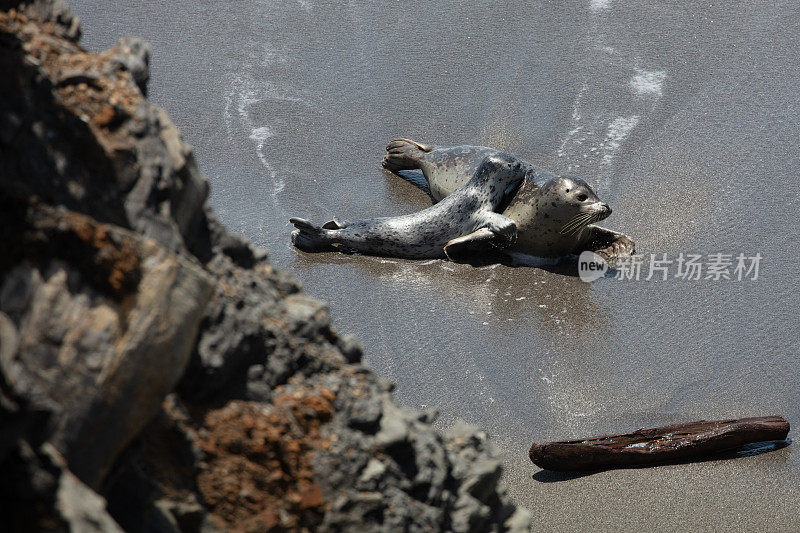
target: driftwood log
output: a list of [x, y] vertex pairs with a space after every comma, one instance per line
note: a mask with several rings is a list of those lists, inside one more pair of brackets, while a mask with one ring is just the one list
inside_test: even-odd
[[787, 420], [779, 416], [769, 416], [715, 421], [700, 421], [677, 424], [649, 429], [641, 429], [630, 433], [611, 435], [581, 440], [535, 443], [530, 447], [529, 456], [533, 463], [544, 469], [559, 471], [577, 471], [643, 465], [696, 458], [750, 443], [786, 439], [790, 427]]

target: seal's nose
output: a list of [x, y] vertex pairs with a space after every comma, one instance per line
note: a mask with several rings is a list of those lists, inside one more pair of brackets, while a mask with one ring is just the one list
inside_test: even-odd
[[603, 202], [602, 207], [607, 215], [605, 216], [610, 216], [612, 212], [612, 210], [610, 206], [608, 204], [604, 203]]

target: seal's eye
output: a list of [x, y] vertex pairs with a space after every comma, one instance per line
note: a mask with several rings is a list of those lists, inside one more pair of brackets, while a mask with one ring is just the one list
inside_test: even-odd
[[582, 194], [577, 195], [577, 199], [581, 202], [586, 201], [588, 197], [586, 194], [580, 193]]

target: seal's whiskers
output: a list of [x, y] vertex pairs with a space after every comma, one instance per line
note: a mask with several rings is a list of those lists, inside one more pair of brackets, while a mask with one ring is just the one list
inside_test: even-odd
[[583, 215], [579, 214], [569, 220], [566, 224], [564, 224], [559, 232], [562, 234], [568, 234], [575, 225], [579, 225], [580, 220]]
[[576, 232], [584, 226], [589, 224], [595, 215], [596, 214], [590, 213], [579, 213], [565, 224], [560, 231], [561, 234], [571, 234]]

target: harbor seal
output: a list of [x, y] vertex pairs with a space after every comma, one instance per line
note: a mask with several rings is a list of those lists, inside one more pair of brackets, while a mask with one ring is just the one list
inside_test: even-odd
[[[518, 160], [525, 174], [525, 180], [502, 213], [517, 223], [517, 239], [505, 250], [545, 257], [556, 257], [579, 253], [585, 250], [591, 250], [609, 260], [630, 256], [634, 251], [634, 242], [624, 234], [593, 225], [611, 215], [611, 208], [599, 199], [591, 187], [583, 180], [577, 177], [565, 175], [560, 176], [542, 171], [525, 161], [491, 148], [475, 146], [435, 147], [406, 139], [395, 139], [387, 145], [387, 154], [382, 160], [383, 167], [419, 186], [423, 186], [399, 172], [420, 169], [427, 183], [427, 191], [434, 202], [440, 201], [464, 182], [484, 158], [499, 155], [509, 160]], [[477, 252], [492, 241], [487, 239], [475, 240], [470, 244]]]
[[417, 213], [394, 217], [371, 218], [352, 222], [330, 221], [319, 227], [297, 217], [289, 220], [297, 228], [292, 234], [292, 243], [299, 249], [310, 252], [335, 250], [373, 255], [418, 259], [452, 257], [461, 250], [490, 241], [496, 246], [506, 246], [516, 238], [516, 225], [511, 219], [496, 212], [513, 187], [523, 181], [525, 174], [522, 163], [502, 152], [483, 157], [468, 180], [434, 205]]

